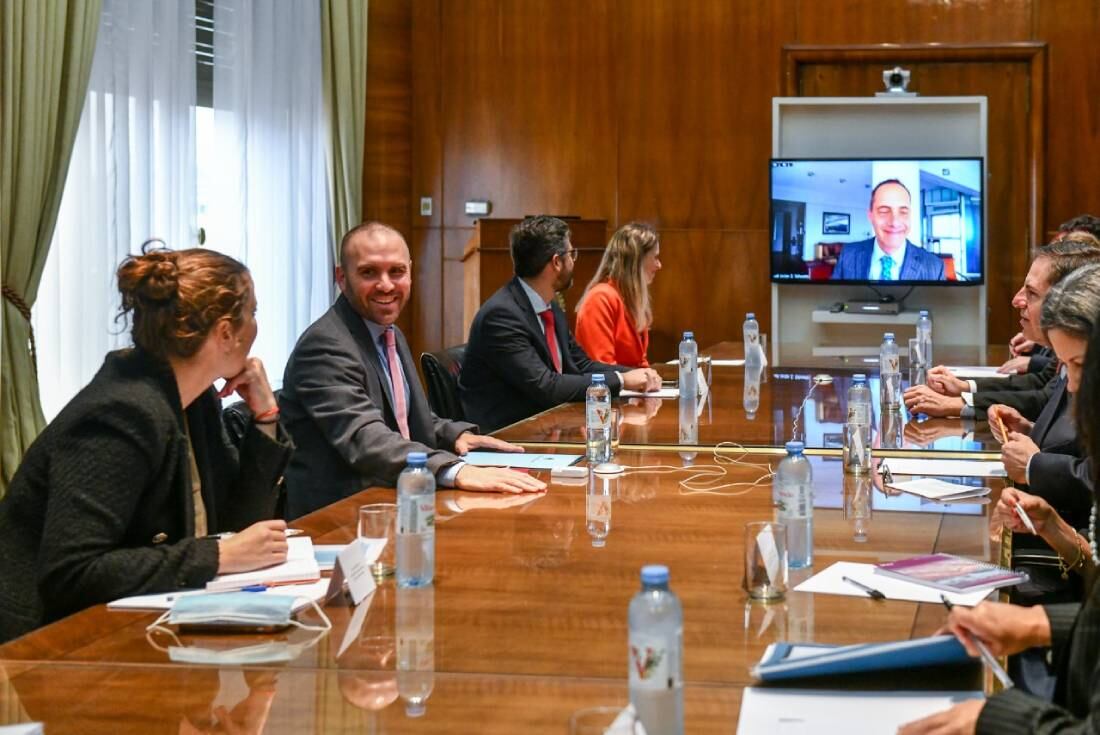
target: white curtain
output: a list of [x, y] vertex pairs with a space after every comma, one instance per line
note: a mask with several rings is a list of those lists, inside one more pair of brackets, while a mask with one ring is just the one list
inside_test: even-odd
[[214, 14], [214, 125], [218, 173], [213, 197], [207, 213], [207, 246], [235, 256], [249, 266], [257, 289], [259, 333], [253, 353], [263, 360], [273, 387], [280, 387], [287, 357], [303, 330], [332, 304], [332, 261], [328, 241], [328, 214], [325, 154], [328, 131], [323, 117], [320, 6], [317, 0], [216, 0]]
[[107, 351], [130, 344], [124, 324], [115, 322], [119, 300], [113, 272], [126, 255], [138, 251], [143, 240], [159, 236], [173, 249], [195, 245], [195, 56], [194, 2], [179, 0], [104, 0], [87, 98], [79, 126], [57, 224], [34, 311], [42, 405], [46, 418], [50, 420], [95, 373]]

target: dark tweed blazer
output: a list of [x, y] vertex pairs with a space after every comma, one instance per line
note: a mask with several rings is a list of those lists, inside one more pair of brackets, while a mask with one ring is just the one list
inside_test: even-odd
[[[0, 507], [0, 641], [5, 641], [84, 608], [125, 596], [201, 586], [214, 577], [218, 566], [217, 540], [194, 538], [194, 508], [184, 416], [174, 375], [168, 365], [135, 348], [109, 353], [101, 369], [30, 446]], [[193, 402], [186, 411], [210, 532], [237, 530], [273, 515], [277, 483], [291, 450], [288, 440], [273, 441], [255, 427], [245, 434], [239, 451], [228, 441], [222, 426], [219, 400], [212, 389]]]
[[991, 697], [982, 708], [976, 728], [977, 735], [1040, 735], [1094, 733], [1100, 718], [1100, 585], [1094, 585], [1083, 607], [1079, 604], [1045, 605], [1052, 632], [1052, 663], [1058, 679], [1052, 703], [1017, 689], [1010, 689]]

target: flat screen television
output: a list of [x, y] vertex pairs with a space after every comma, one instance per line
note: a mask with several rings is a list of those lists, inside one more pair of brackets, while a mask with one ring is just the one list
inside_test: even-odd
[[770, 163], [771, 281], [779, 283], [829, 283], [882, 285], [975, 285], [984, 282], [983, 158], [887, 159], [772, 159]]

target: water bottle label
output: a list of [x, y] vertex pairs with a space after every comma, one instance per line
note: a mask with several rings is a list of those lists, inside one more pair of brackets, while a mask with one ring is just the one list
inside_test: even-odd
[[405, 498], [401, 502], [398, 524], [398, 534], [417, 534], [426, 532], [434, 529], [435, 506], [433, 497], [427, 498]]
[[745, 341], [750, 347], [758, 345], [759, 341], [759, 333], [755, 332], [747, 332], [745, 335]]
[[611, 516], [611, 497], [603, 495], [588, 495], [587, 499], [586, 512], [587, 520], [604, 521], [609, 521]]
[[586, 421], [588, 428], [595, 429], [607, 429], [610, 427], [611, 409], [609, 402], [589, 402], [586, 411]]
[[780, 485], [779, 492], [780, 507], [784, 518], [799, 519], [808, 517], [810, 510], [811, 494], [809, 490], [803, 492], [801, 486], [797, 484], [785, 483]]
[[847, 423], [857, 423], [863, 425], [870, 425], [870, 405], [861, 403], [859, 404], [849, 404], [848, 408]]
[[898, 373], [900, 370], [900, 359], [898, 355], [891, 355], [889, 356], [882, 356], [880, 360], [880, 369], [882, 373]]
[[670, 652], [665, 638], [632, 632], [629, 639], [629, 651], [630, 663], [629, 682], [630, 686], [651, 689], [671, 689], [678, 685], [675, 679]]

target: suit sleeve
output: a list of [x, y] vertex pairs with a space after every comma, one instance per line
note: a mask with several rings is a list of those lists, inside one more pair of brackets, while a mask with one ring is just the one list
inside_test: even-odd
[[[980, 712], [976, 727], [977, 735], [1083, 735], [1096, 732], [1100, 727], [1100, 689], [1093, 687], [1089, 696], [1089, 714], [1082, 720], [1064, 708], [1016, 688], [1005, 690], [988, 699]], [[1052, 632], [1052, 650], [1056, 658], [1056, 670], [1068, 672], [1068, 667], [1058, 665], [1058, 660], [1067, 656], [1070, 642], [1078, 623], [1077, 618], [1080, 604], [1045, 605]], [[1100, 671], [1100, 657], [1096, 657], [1097, 664], [1090, 673], [1090, 680], [1095, 681]]]
[[64, 452], [57, 452], [49, 470], [50, 496], [46, 508], [42, 544], [38, 560], [38, 589], [51, 616], [65, 614], [125, 596], [202, 586], [216, 575], [219, 557], [216, 539], [187, 538], [172, 544], [129, 547], [127, 534], [134, 516], [144, 511], [145, 490], [164, 462], [164, 453], [176, 448], [163, 446], [165, 433], [155, 416], [125, 405], [74, 427]]
[[437, 446], [453, 448], [455, 443], [460, 435], [468, 431], [475, 434], [480, 433], [479, 427], [475, 424], [465, 422], [453, 421], [439, 417], [432, 412], [432, 419]]
[[[541, 409], [547, 409], [565, 402], [582, 400], [591, 381], [588, 374], [560, 374], [547, 366], [536, 350], [528, 332], [517, 317], [502, 309], [494, 309], [484, 315], [483, 331], [493, 346], [493, 358], [497, 368], [496, 373], [507, 383], [524, 395]], [[617, 394], [621, 384], [614, 371], [617, 367], [591, 361], [569, 333], [568, 342], [563, 348], [569, 350], [581, 373], [602, 372], [613, 394]]]
[[365, 386], [366, 370], [357, 356], [350, 353], [341, 340], [317, 332], [308, 338], [301, 340], [295, 350], [293, 375], [289, 376], [297, 399], [318, 430], [347, 463], [363, 476], [386, 478], [393, 483], [404, 467], [407, 453], [417, 451], [428, 453], [428, 469], [434, 473], [459, 460], [453, 453], [430, 448], [421, 443], [407, 440], [387, 425], [382, 411], [371, 398]]
[[1040, 452], [1031, 458], [1029, 469], [1029, 491], [1045, 499], [1069, 522], [1079, 528], [1089, 516], [1093, 498], [1092, 466], [1090, 459], [1084, 459], [1065, 454]]
[[1028, 364], [1028, 373], [1041, 373], [1045, 371], [1048, 366], [1052, 363], [1052, 359], [1049, 354], [1044, 353], [1040, 354], [1033, 354], [1030, 358]]
[[616, 351], [615, 334], [618, 316], [615, 312], [614, 305], [604, 294], [597, 290], [587, 296], [577, 318], [575, 338], [589, 358], [606, 363], [614, 362]]
[[1033, 421], [1039, 416], [1050, 397], [1052, 390], [1049, 386], [1045, 386], [1038, 390], [1000, 391], [980, 391], [973, 394], [973, 405], [976, 417], [984, 419], [989, 406], [996, 404], [1003, 404], [1016, 409], [1026, 418]]

